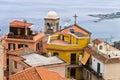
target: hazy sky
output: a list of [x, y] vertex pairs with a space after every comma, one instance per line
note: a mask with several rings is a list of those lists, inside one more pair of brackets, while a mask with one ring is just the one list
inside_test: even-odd
[[109, 20], [105, 20], [98, 23], [94, 23], [93, 21], [97, 19], [89, 16], [87, 15], [92, 14], [96, 14], [101, 13], [99, 14], [105, 13], [103, 14], [116, 12], [120, 11], [120, 0], [0, 0], [0, 28], [4, 34], [5, 33], [8, 32], [9, 27], [9, 23], [14, 20], [17, 19], [22, 20], [26, 19], [30, 22], [34, 24], [41, 29], [43, 29], [44, 25], [44, 21], [43, 21], [45, 16], [46, 16], [49, 11], [56, 11], [59, 16], [60, 16], [61, 20], [61, 25], [63, 25], [65, 24], [64, 19], [66, 18], [70, 18], [71, 20], [70, 24], [73, 24], [74, 20], [73, 15], [76, 13], [78, 15], [77, 22], [79, 25], [88, 30], [92, 33], [94, 37], [108, 37], [111, 35], [116, 36], [114, 37], [120, 38], [120, 36], [117, 35], [120, 34], [120, 23], [119, 25], [120, 19]]

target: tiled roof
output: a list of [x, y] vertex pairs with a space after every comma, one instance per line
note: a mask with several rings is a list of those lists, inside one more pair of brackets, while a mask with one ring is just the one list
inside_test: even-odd
[[25, 60], [21, 57], [16, 56], [12, 56], [11, 60], [12, 58], [12, 60], [17, 62], [27, 67], [29, 67], [31, 66], [27, 64], [23, 61], [21, 60]]
[[88, 35], [85, 35], [79, 32], [74, 32], [73, 34], [77, 36], [78, 37], [86, 37]]
[[72, 25], [74, 26], [70, 26], [61, 30], [60, 31], [53, 34], [54, 36], [54, 34], [58, 34], [65, 33], [66, 36], [68, 33], [68, 31], [69, 33], [71, 28], [74, 29], [74, 32], [80, 32], [80, 33], [85, 35], [89, 35], [92, 34], [88, 31], [77, 25]]
[[9, 79], [10, 77], [10, 80], [42, 80], [36, 69], [37, 68], [29, 68], [25, 70], [12, 75], [10, 75]]
[[106, 64], [109, 63], [120, 63], [120, 58], [110, 58], [106, 57], [102, 54], [96, 53], [98, 52], [94, 50], [91, 46], [87, 46], [84, 50], [91, 55], [95, 57], [102, 62]]
[[98, 45], [98, 44], [102, 43], [102, 40], [101, 40], [97, 38], [91, 42], [95, 43], [94, 44]]
[[15, 21], [10, 22], [10, 27], [17, 27], [21, 28], [28, 27], [34, 25], [31, 23], [27, 23], [26, 21], [26, 23], [23, 21], [13, 20]]
[[36, 69], [41, 77], [42, 80], [63, 80], [65, 79], [61, 77], [58, 73], [52, 71], [44, 70], [46, 69], [37, 68]]
[[12, 75], [11, 74], [9, 78], [11, 79], [9, 80], [70, 80], [68, 79], [62, 78], [58, 73], [51, 71], [46, 70], [42, 68], [36, 67], [32, 67], [30, 68], [29, 68], [25, 70]]

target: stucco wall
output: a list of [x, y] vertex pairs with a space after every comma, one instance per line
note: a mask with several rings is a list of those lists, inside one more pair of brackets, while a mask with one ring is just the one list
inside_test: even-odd
[[42, 67], [48, 70], [54, 71], [60, 74], [60, 76], [65, 77], [65, 68], [66, 70], [65, 65], [63, 65], [57, 64], [59, 65], [54, 65], [46, 66]]
[[116, 63], [112, 64], [106, 64], [105, 71], [105, 78], [104, 76], [105, 80], [109, 80], [107, 79], [112, 80], [120, 80], [120, 63]]
[[97, 63], [100, 63], [100, 73], [104, 74], [105, 72], [104, 68], [105, 70], [105, 65], [100, 61], [96, 58], [92, 56], [92, 63], [91, 68], [97, 72]]

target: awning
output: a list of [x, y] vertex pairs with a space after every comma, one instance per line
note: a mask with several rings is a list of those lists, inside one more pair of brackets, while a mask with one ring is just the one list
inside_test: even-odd
[[81, 62], [84, 66], [88, 60], [90, 56], [90, 54], [86, 53], [84, 53], [84, 56], [81, 60]]

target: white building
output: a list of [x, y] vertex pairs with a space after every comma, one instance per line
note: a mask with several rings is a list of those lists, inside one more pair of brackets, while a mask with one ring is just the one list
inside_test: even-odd
[[85, 49], [84, 56], [81, 61], [81, 64], [82, 62], [84, 68], [83, 69], [83, 76], [84, 80], [120, 80], [120, 69], [119, 71], [120, 67], [119, 69], [120, 65], [120, 50], [119, 50], [104, 42], [99, 39], [95, 39], [92, 43], [93, 44], [88, 45]]

